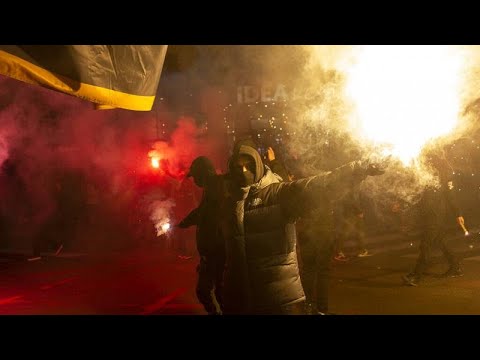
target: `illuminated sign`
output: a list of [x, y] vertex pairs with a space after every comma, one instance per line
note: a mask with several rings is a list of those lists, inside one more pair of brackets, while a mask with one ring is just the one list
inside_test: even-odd
[[237, 87], [237, 102], [240, 104], [245, 103], [268, 102], [272, 102], [288, 100], [288, 96], [286, 86], [282, 84], [276, 86], [264, 84], [260, 86], [253, 86], [249, 85]]

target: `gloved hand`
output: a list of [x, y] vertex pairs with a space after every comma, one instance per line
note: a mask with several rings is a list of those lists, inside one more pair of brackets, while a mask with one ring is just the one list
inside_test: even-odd
[[184, 229], [188, 227], [188, 225], [187, 227], [183, 221], [182, 221], [174, 226], [176, 227], [174, 228], [179, 228]]
[[369, 163], [366, 169], [366, 174], [369, 176], [376, 176], [381, 175], [385, 173], [385, 168], [383, 168], [380, 164], [376, 163]]
[[373, 159], [375, 158], [365, 160], [364, 164], [365, 168], [365, 171], [366, 175], [371, 176], [376, 176], [384, 174], [386, 169], [389, 165], [391, 159], [391, 155], [386, 157], [381, 158]]
[[271, 148], [273, 147], [268, 147], [267, 152], [267, 157], [268, 161], [272, 161], [275, 160], [275, 154], [273, 149]]

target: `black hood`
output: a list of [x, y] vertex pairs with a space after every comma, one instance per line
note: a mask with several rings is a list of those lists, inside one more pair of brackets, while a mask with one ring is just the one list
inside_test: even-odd
[[235, 149], [230, 162], [230, 171], [232, 171], [232, 167], [238, 157], [242, 155], [247, 155], [254, 159], [255, 163], [255, 175], [254, 182], [256, 183], [264, 176], [265, 172], [264, 163], [263, 165], [262, 159], [260, 155], [257, 150], [250, 146], [246, 145], [241, 145]]
[[250, 138], [247, 138], [239, 140], [234, 144], [233, 153], [233, 154], [237, 153], [239, 150], [240, 146], [243, 146], [241, 145], [252, 147], [253, 149], [257, 149], [257, 146], [255, 142]]
[[215, 174], [215, 169], [212, 162], [206, 157], [205, 156], [201, 156], [199, 157], [198, 157], [193, 161], [188, 174], [187, 173], [187, 177], [194, 176], [192, 177], [200, 178], [207, 177]]

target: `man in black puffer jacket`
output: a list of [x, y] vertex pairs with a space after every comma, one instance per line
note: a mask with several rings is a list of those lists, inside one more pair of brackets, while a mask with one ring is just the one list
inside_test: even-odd
[[229, 211], [230, 233], [226, 240], [226, 270], [224, 280], [224, 314], [304, 314], [305, 296], [300, 279], [296, 251], [296, 240], [294, 220], [303, 214], [305, 204], [310, 197], [325, 196], [331, 199], [336, 199], [369, 175], [378, 175], [383, 173], [378, 164], [356, 161], [330, 172], [290, 182], [284, 182], [263, 163], [258, 151], [249, 146], [241, 145], [236, 147], [229, 163], [231, 186], [231, 202]]

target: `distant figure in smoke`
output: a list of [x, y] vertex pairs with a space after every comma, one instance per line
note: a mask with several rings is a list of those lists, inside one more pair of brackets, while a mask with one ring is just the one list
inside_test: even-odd
[[217, 315], [222, 314], [223, 308], [223, 279], [225, 260], [225, 249], [224, 238], [222, 235], [222, 204], [225, 197], [223, 190], [224, 177], [216, 174], [215, 169], [211, 161], [204, 156], [200, 156], [193, 161], [187, 176], [192, 177], [196, 185], [204, 189], [203, 195], [200, 205], [192, 211], [177, 226], [181, 228], [186, 228], [193, 225], [197, 225], [196, 238], [196, 243], [198, 252], [200, 256], [200, 262], [197, 267], [198, 279], [196, 290], [197, 297], [204, 307], [208, 314]]
[[0, 248], [7, 248], [15, 245], [15, 237], [16, 233], [20, 227], [24, 227], [31, 215], [30, 205], [25, 183], [18, 172], [16, 161], [9, 157], [0, 167], [0, 197], [1, 201], [0, 206]]
[[419, 220], [422, 230], [420, 248], [420, 253], [413, 271], [402, 278], [406, 285], [417, 286], [424, 274], [430, 263], [432, 250], [436, 247], [440, 250], [450, 266], [443, 276], [452, 277], [464, 276], [457, 257], [449, 247], [445, 244], [445, 237], [448, 226], [454, 219], [460, 226], [464, 223], [464, 219], [460, 210], [453, 188], [453, 182], [449, 188], [448, 182], [444, 182], [439, 187], [433, 186], [426, 186], [419, 203]]
[[53, 188], [52, 193], [55, 204], [55, 211], [42, 227], [34, 240], [33, 249], [33, 257], [29, 260], [34, 260], [39, 259], [42, 251], [54, 250], [55, 255], [59, 255], [67, 243], [72, 241], [77, 234], [79, 222], [82, 217], [85, 204], [85, 195], [83, 190], [82, 177], [77, 173], [67, 170], [63, 170], [55, 174], [53, 180]]
[[281, 178], [273, 173], [268, 166], [264, 165], [258, 151], [248, 145], [235, 146], [229, 165], [229, 175], [231, 182], [231, 207], [228, 214], [230, 222], [231, 235], [226, 239], [226, 261], [224, 306], [225, 314], [305, 314], [305, 296], [300, 279], [296, 250], [295, 219], [303, 215], [308, 199], [324, 195], [332, 199], [340, 196], [355, 184], [360, 182], [369, 175], [381, 175], [383, 171], [378, 164], [368, 162], [356, 161], [325, 174], [313, 176], [290, 182], [281, 182]]
[[347, 259], [344, 252], [344, 244], [346, 240], [353, 240], [358, 250], [357, 257], [364, 257], [370, 255], [365, 245], [365, 231], [364, 206], [360, 192], [358, 189], [354, 189], [337, 203], [336, 212], [336, 235], [337, 247], [335, 259], [339, 261], [345, 260]]

